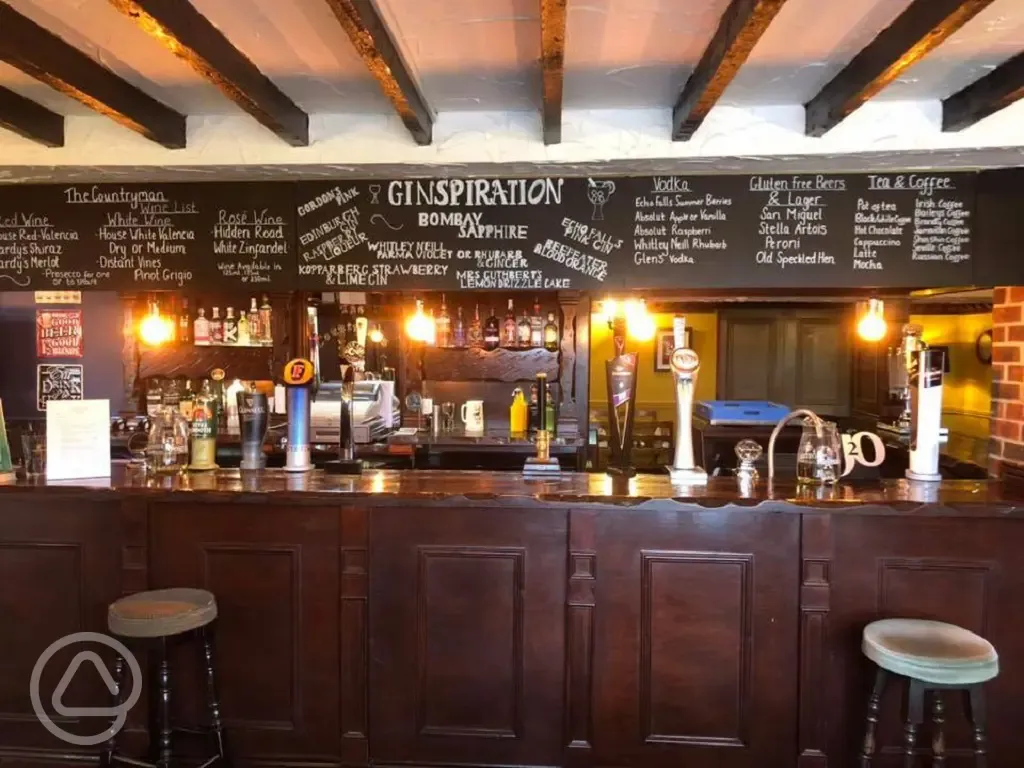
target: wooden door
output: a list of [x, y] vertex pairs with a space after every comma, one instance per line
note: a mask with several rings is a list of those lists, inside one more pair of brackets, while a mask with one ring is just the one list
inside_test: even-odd
[[[640, 513], [624, 510], [572, 512], [570, 561], [575, 575], [569, 618], [570, 732], [570, 765], [703, 766], [757, 768], [793, 765], [796, 728], [799, 517], [746, 510], [696, 509]], [[585, 692], [592, 690], [592, 724], [580, 704]]]
[[557, 765], [561, 757], [563, 689], [566, 512], [560, 509], [374, 508], [370, 537], [370, 757], [376, 763], [450, 764]]
[[[309, 757], [337, 756], [339, 749], [340, 626], [339, 561], [339, 509], [294, 506], [286, 508], [265, 504], [217, 504], [206, 501], [197, 505], [183, 501], [151, 505], [151, 580], [154, 588], [188, 586], [208, 589], [216, 596], [219, 612], [216, 647], [222, 709], [233, 748], [240, 758]], [[182, 717], [193, 721], [205, 711], [195, 648], [186, 647], [175, 657], [173, 709]]]
[[718, 376], [718, 398], [725, 400], [777, 400], [783, 397], [776, 362], [780, 353], [775, 314], [753, 312], [735, 313], [731, 312], [721, 312], [720, 319]]

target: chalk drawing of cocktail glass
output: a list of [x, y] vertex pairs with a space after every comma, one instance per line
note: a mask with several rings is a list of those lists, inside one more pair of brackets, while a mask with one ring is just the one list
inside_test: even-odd
[[615, 183], [610, 180], [598, 180], [588, 179], [588, 188], [587, 192], [588, 200], [592, 203], [593, 207], [592, 220], [604, 220], [603, 207], [608, 201], [615, 190]]
[[375, 205], [379, 203], [379, 195], [381, 191], [382, 187], [380, 184], [371, 184], [369, 188], [372, 198], [370, 203]]

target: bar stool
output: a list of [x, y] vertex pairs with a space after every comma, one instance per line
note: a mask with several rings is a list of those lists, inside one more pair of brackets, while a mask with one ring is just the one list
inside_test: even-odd
[[945, 767], [944, 710], [942, 691], [961, 690], [966, 715], [972, 728], [976, 768], [987, 768], [983, 683], [999, 675], [998, 655], [992, 644], [983, 638], [959, 626], [937, 621], [910, 619], [887, 619], [873, 622], [863, 629], [862, 652], [878, 667], [867, 710], [866, 727], [860, 758], [860, 768], [870, 768], [876, 745], [875, 740], [880, 700], [890, 675], [901, 677], [906, 685], [904, 704], [904, 767], [914, 768], [917, 727], [923, 722], [925, 693], [931, 692], [932, 740], [932, 766]]
[[[117, 754], [117, 734], [112, 730], [101, 757], [101, 766], [111, 766], [117, 762], [155, 768], [169, 768], [173, 757], [172, 734], [174, 730], [204, 734], [213, 738], [215, 753], [201, 763], [202, 768], [219, 761], [226, 766], [231, 765], [222, 723], [215, 679], [213, 648], [213, 626], [218, 614], [216, 601], [213, 594], [205, 590], [188, 588], [173, 588], [132, 594], [112, 603], [108, 609], [108, 628], [112, 635], [127, 643], [147, 646], [156, 651], [158, 661], [156, 678], [157, 706], [150, 733], [150, 751], [153, 762], [141, 761]], [[170, 715], [171, 682], [168, 649], [173, 642], [198, 638], [205, 672], [206, 697], [210, 724], [202, 729], [172, 729]], [[118, 707], [125, 698], [125, 661], [117, 655], [114, 668], [115, 689], [113, 706]]]

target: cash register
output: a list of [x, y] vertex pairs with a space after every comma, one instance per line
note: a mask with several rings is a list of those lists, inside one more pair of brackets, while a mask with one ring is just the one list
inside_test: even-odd
[[[400, 425], [400, 405], [394, 394], [395, 381], [372, 380], [356, 382], [354, 386], [353, 403], [353, 423], [355, 442], [362, 444], [383, 440]], [[311, 420], [312, 442], [319, 445], [337, 445], [340, 439], [342, 382], [322, 382], [311, 405]]]

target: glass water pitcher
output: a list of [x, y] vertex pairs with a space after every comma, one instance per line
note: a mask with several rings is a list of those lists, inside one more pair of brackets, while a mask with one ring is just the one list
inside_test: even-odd
[[821, 421], [818, 429], [811, 419], [804, 419], [803, 430], [797, 453], [796, 470], [798, 483], [813, 485], [832, 485], [837, 483], [842, 473], [842, 453], [838, 430], [836, 423]]

